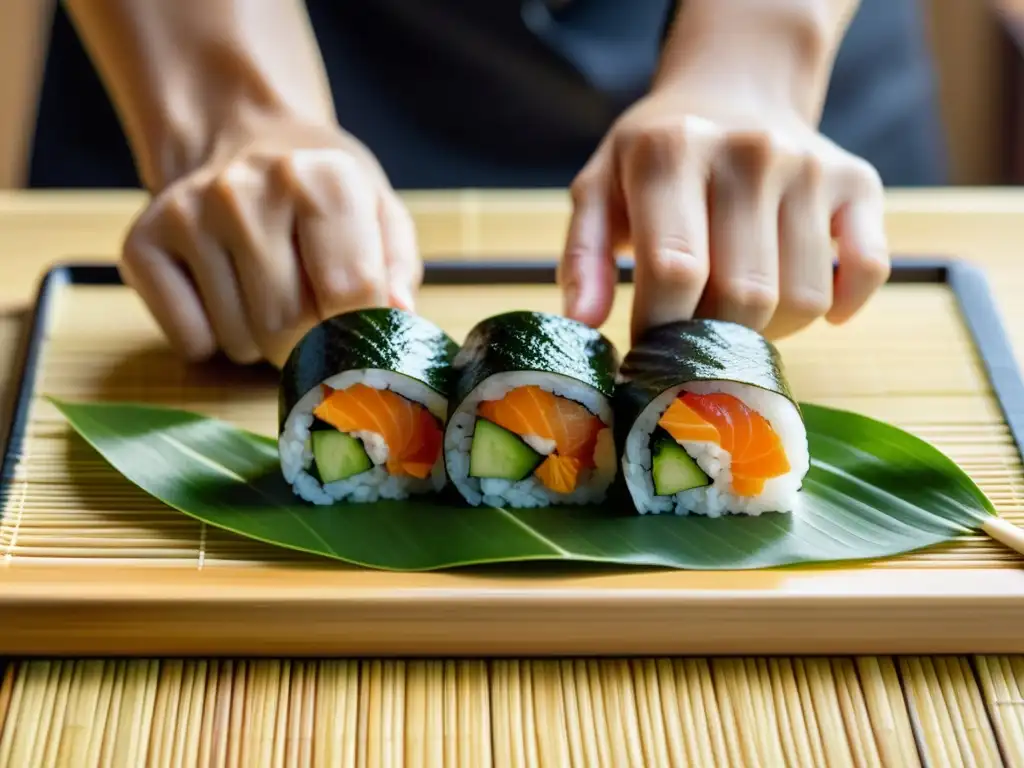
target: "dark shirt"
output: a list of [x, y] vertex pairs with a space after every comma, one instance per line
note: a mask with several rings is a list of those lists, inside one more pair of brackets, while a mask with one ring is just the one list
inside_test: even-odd
[[[622, 111], [646, 91], [674, 8], [673, 0], [306, 0], [327, 69], [340, 123], [373, 150], [397, 188], [566, 186]], [[821, 129], [840, 144], [874, 162], [888, 185], [942, 184], [945, 162], [933, 78], [916, 0], [863, 0], [837, 58]], [[120, 125], [93, 68], [59, 3], [45, 72], [30, 169], [31, 187], [131, 187], [140, 184]]]

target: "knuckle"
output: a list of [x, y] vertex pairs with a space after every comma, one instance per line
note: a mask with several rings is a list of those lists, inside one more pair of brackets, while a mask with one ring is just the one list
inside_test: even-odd
[[891, 272], [891, 264], [887, 250], [879, 249], [858, 254], [853, 265], [864, 281], [876, 286], [882, 285], [889, 279]]
[[139, 250], [130, 246], [126, 243], [122, 250], [121, 256], [117, 264], [118, 273], [125, 286], [137, 288], [141, 272], [147, 268], [140, 256]]
[[268, 172], [269, 181], [278, 193], [292, 198], [301, 187], [294, 157], [288, 153], [273, 158], [269, 165]]
[[764, 283], [748, 278], [733, 278], [722, 281], [716, 285], [717, 292], [726, 302], [739, 309], [749, 312], [761, 313], [773, 311], [778, 303], [778, 293], [777, 289]]
[[330, 271], [321, 277], [321, 290], [332, 306], [345, 307], [368, 306], [379, 302], [384, 292], [384, 282], [382, 276], [364, 269], [350, 268], [343, 270], [339, 269]]
[[333, 305], [337, 303], [339, 299], [346, 295], [350, 281], [346, 272], [338, 268], [319, 269], [313, 282], [315, 293]]
[[176, 237], [188, 237], [196, 230], [196, 218], [191, 196], [186, 192], [182, 190], [169, 195], [162, 203], [161, 210], [161, 215], [163, 226]]
[[228, 164], [216, 178], [214, 184], [221, 192], [232, 197], [254, 191], [259, 187], [260, 173], [244, 159], [237, 159]]
[[569, 190], [570, 200], [574, 206], [579, 207], [583, 205], [591, 199], [592, 195], [593, 182], [589, 174], [581, 173], [575, 177], [570, 185]]
[[216, 210], [233, 209], [237, 207], [239, 199], [239, 193], [229, 170], [225, 170], [210, 180], [204, 194], [205, 202]]
[[151, 264], [150, 249], [155, 241], [152, 225], [147, 221], [135, 223], [128, 233], [122, 247], [121, 263], [131, 272], [148, 268]]
[[859, 157], [850, 157], [849, 164], [848, 177], [852, 195], [864, 197], [881, 198], [884, 194], [884, 183], [878, 171], [873, 164]]
[[310, 165], [309, 171], [305, 176], [305, 186], [309, 193], [309, 197], [315, 208], [321, 212], [329, 211], [346, 215], [358, 206], [360, 195], [366, 194], [363, 183], [365, 180], [356, 160], [349, 153], [339, 152]]
[[658, 283], [672, 286], [687, 287], [702, 285], [706, 282], [709, 270], [706, 260], [700, 259], [693, 255], [693, 250], [689, 243], [682, 239], [668, 239], [659, 243], [652, 256], [650, 264], [650, 275]]
[[809, 288], [795, 290], [788, 294], [781, 303], [785, 305], [787, 313], [801, 319], [813, 319], [824, 315], [831, 308], [831, 298], [826, 292]]
[[350, 151], [342, 149], [334, 149], [323, 151], [320, 167], [338, 176], [361, 176], [363, 172], [359, 158]]
[[737, 177], [748, 180], [761, 181], [767, 178], [780, 163], [782, 158], [780, 147], [769, 133], [763, 131], [736, 132], [727, 137], [724, 149], [730, 169]]
[[627, 126], [621, 129], [617, 136], [618, 149], [621, 157], [645, 169], [653, 169], [666, 166], [679, 166], [687, 154], [689, 140], [687, 126], [683, 121], [651, 125]]
[[361, 273], [356, 273], [351, 281], [346, 300], [355, 305], [369, 305], [378, 303], [384, 291], [383, 281], [378, 276]]
[[798, 156], [795, 161], [795, 182], [806, 190], [818, 189], [823, 183], [825, 173], [824, 164], [819, 156], [811, 151]]

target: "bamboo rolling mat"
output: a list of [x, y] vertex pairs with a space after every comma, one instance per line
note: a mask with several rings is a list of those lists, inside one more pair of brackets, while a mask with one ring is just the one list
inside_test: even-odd
[[[799, 399], [856, 411], [896, 424], [932, 442], [969, 472], [1007, 520], [1024, 524], [1024, 470], [951, 293], [944, 285], [893, 285], [886, 288], [859, 317], [842, 327], [820, 325], [780, 344], [792, 386]], [[98, 565], [209, 567], [307, 561], [311, 558], [208, 528], [156, 502], [121, 479], [83, 441], [68, 441], [66, 425], [51, 404], [35, 399], [21, 456], [0, 523], [0, 549], [7, 567]], [[273, 373], [260, 374], [227, 367], [188, 368], [169, 356], [156, 329], [134, 295], [119, 287], [71, 286], [62, 289], [52, 311], [51, 329], [42, 357], [36, 393], [60, 397], [142, 401], [201, 411], [264, 434], [276, 434], [276, 380]], [[523, 307], [559, 312], [561, 298], [552, 286], [426, 286], [417, 309], [460, 340], [475, 321], [508, 308]], [[868, 565], [875, 569], [923, 568], [1019, 569], [1021, 557], [981, 533], [951, 544]], [[622, 286], [605, 330], [622, 351], [626, 349], [631, 287]]]
[[498, 766], [674, 767], [679, 766], [1011, 766], [1024, 765], [1024, 660], [1020, 657], [923, 657], [684, 659], [576, 661], [122, 660], [32, 661], [10, 667], [0, 688], [0, 766], [333, 766], [473, 767]]

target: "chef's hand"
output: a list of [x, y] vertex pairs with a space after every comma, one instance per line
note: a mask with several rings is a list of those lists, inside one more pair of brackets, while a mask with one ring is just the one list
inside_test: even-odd
[[134, 224], [125, 243], [121, 270], [126, 282], [138, 291], [175, 348], [188, 359], [201, 360], [221, 350], [232, 360], [243, 364], [265, 359], [280, 365], [298, 338], [318, 321], [345, 310], [389, 304], [411, 309], [421, 276], [413, 223], [375, 159], [363, 145], [339, 129], [282, 121], [242, 132], [224, 134], [207, 161], [162, 189]]
[[[883, 222], [883, 186], [874, 167], [820, 135], [808, 114], [770, 89], [759, 92], [733, 85], [753, 79], [730, 71], [721, 79], [722, 58], [707, 57], [712, 67], [698, 62], [665, 79], [620, 118], [572, 185], [573, 213], [560, 272], [568, 315], [593, 325], [601, 325], [610, 311], [616, 279], [614, 250], [631, 243], [635, 257], [635, 296], [632, 311], [633, 337], [654, 325], [697, 316], [736, 321], [777, 338], [797, 331], [821, 316], [836, 324], [848, 320], [887, 279], [890, 267]], [[838, 255], [838, 268], [833, 279], [833, 258]]]

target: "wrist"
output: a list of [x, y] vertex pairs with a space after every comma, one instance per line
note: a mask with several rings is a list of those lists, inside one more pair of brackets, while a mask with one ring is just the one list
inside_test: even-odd
[[182, 177], [207, 164], [225, 161], [244, 146], [266, 136], [279, 133], [283, 126], [337, 127], [332, 100], [305, 92], [306, 101], [277, 93], [265, 83], [243, 74], [237, 82], [182, 92], [180, 98], [164, 99], [150, 124], [136, 132], [139, 173], [145, 187], [155, 193]]
[[134, 151], [139, 167], [139, 174], [145, 187], [155, 194], [176, 180], [206, 165], [226, 163], [244, 147], [276, 135], [295, 133], [287, 127], [338, 128], [331, 104], [290, 104], [264, 95], [255, 97], [246, 88], [239, 91], [219, 90], [214, 94], [177, 104], [166, 104], [166, 111], [155, 119], [150, 130], [143, 132]]
[[856, 3], [848, 0], [687, 0], [676, 19], [652, 86], [652, 91], [701, 91], [721, 96], [724, 92], [759, 109], [786, 110], [815, 125], [819, 120], [836, 51]]
[[103, 80], [130, 143], [143, 185], [154, 193], [206, 162], [219, 145], [269, 123], [290, 121], [310, 125], [334, 125], [334, 107], [326, 71], [302, 0], [286, 0], [250, 5], [250, 0], [186, 0], [179, 2], [139, 2], [135, 0], [64, 0], [80, 35]]

